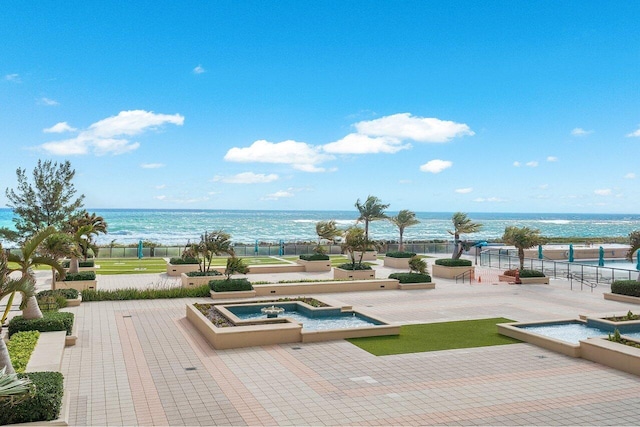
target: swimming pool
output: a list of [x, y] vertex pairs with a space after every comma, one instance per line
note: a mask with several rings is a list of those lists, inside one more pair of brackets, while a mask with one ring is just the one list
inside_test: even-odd
[[624, 325], [626, 324], [612, 326], [611, 324], [602, 322], [597, 319], [587, 319], [586, 322], [575, 320], [576, 321], [557, 322], [516, 326], [525, 331], [577, 345], [582, 340], [597, 337], [606, 337], [617, 328], [624, 335], [631, 338], [640, 338], [640, 325], [636, 323]]
[[[632, 271], [636, 271], [637, 262], [631, 262], [625, 259], [616, 259], [614, 260], [605, 260], [604, 266], [601, 268], [611, 268], [628, 270]], [[583, 264], [592, 266], [598, 266], [598, 260], [581, 260], [575, 263], [579, 264]]]

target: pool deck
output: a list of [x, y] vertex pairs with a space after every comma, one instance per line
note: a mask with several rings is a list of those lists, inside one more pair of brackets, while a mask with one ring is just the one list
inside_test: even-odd
[[[640, 425], [640, 378], [581, 359], [575, 359], [524, 343], [501, 346], [376, 357], [345, 341], [288, 344], [215, 351], [185, 318], [185, 304], [212, 301], [206, 298], [87, 303], [67, 309], [76, 313], [78, 344], [65, 350], [62, 369], [70, 399], [70, 425], [588, 425]], [[568, 281], [552, 280], [550, 285], [517, 285], [497, 284], [498, 270], [477, 269], [482, 283], [464, 284], [437, 278], [435, 290], [352, 292], [320, 295], [400, 324], [435, 322], [494, 317], [504, 317], [523, 322], [600, 313], [616, 313], [639, 310], [638, 306], [605, 300], [601, 294], [610, 288], [602, 285], [593, 292], [570, 290]], [[165, 286], [175, 281], [164, 274], [99, 276], [99, 288]], [[326, 277], [326, 273], [291, 273], [274, 278], [317, 277]], [[378, 278], [394, 270], [380, 268]], [[254, 280], [270, 280], [266, 274]], [[44, 277], [38, 287], [47, 288]]]

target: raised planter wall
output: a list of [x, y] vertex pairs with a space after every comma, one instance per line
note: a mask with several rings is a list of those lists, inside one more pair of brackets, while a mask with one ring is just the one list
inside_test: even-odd
[[226, 275], [208, 276], [200, 276], [190, 277], [185, 273], [181, 273], [181, 279], [182, 287], [186, 288], [190, 288], [197, 287], [208, 284], [212, 280], [222, 280], [226, 279]]
[[[521, 284], [549, 284], [549, 277], [528, 277], [524, 278], [520, 277]], [[502, 282], [515, 283], [515, 277], [511, 276], [503, 275], [499, 275], [499, 281]]]
[[600, 338], [591, 338], [580, 342], [581, 346], [581, 357], [588, 360], [629, 373], [640, 375], [640, 349]]
[[306, 268], [302, 265], [296, 264], [281, 264], [277, 265], [269, 265], [249, 266], [249, 274], [262, 274], [281, 273], [300, 272], [304, 272]]
[[181, 275], [182, 273], [186, 273], [200, 270], [198, 264], [182, 264], [174, 265], [167, 262], [167, 275], [176, 277]]
[[[538, 335], [527, 331], [514, 325], [516, 323], [508, 323], [506, 324], [498, 324], [497, 327], [500, 334], [525, 342], [572, 357], [581, 357], [581, 349], [580, 344], [573, 344], [551, 338]], [[517, 323], [519, 325], [545, 325], [551, 323], [548, 321], [543, 322], [533, 323]], [[564, 320], [560, 320], [557, 322], [570, 322], [576, 319], [565, 319]]]
[[347, 270], [335, 267], [333, 269], [333, 279], [349, 279], [358, 280], [375, 279], [375, 270], [371, 269], [372, 270]]
[[299, 259], [295, 261], [300, 265], [304, 266], [304, 272], [318, 272], [331, 271], [331, 261], [329, 260], [310, 261]]
[[227, 299], [238, 298], [250, 298], [256, 296], [256, 290], [242, 291], [234, 291], [220, 292], [216, 292], [212, 290], [210, 293], [211, 298], [215, 300]]
[[97, 289], [97, 280], [88, 280], [84, 281], [55, 281], [53, 289], [75, 289], [81, 292], [88, 289], [95, 290]]
[[448, 279], [454, 279], [458, 276], [466, 272], [471, 271], [471, 279], [475, 279], [475, 270], [473, 266], [451, 267], [444, 266], [438, 265], [434, 263], [431, 267], [432, 269], [432, 277], [438, 277]]
[[399, 289], [399, 284], [397, 280], [393, 279], [375, 279], [373, 280], [366, 279], [362, 280], [337, 281], [319, 282], [309, 282], [281, 284], [274, 284], [254, 285], [255, 296], [292, 295], [322, 293], [344, 292], [355, 291], [369, 291], [378, 290]]
[[[373, 261], [377, 260], [377, 251], [365, 251], [364, 255], [363, 256], [362, 261]], [[359, 259], [361, 252], [357, 251], [353, 253], [357, 262]], [[346, 255], [348, 259], [349, 258], [349, 254], [345, 254]]]
[[626, 295], [611, 293], [604, 293], [603, 295], [604, 299], [609, 300], [627, 303], [636, 304], [640, 304], [640, 297], [635, 297]]
[[395, 268], [402, 269], [409, 269], [409, 262], [410, 258], [403, 258], [385, 257], [383, 262], [385, 267]]

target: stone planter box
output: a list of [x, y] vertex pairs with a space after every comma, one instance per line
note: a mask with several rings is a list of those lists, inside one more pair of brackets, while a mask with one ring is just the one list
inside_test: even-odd
[[167, 262], [167, 275], [177, 277], [184, 273], [195, 271], [199, 270], [199, 264], [182, 264], [174, 265]]
[[[549, 277], [534, 277], [520, 278], [521, 284], [549, 284]], [[511, 276], [503, 275], [499, 275], [499, 281], [504, 282], [515, 283], [515, 277]]]
[[306, 272], [320, 272], [331, 271], [331, 261], [329, 260], [310, 261], [299, 259], [295, 261], [298, 264], [304, 266]]
[[[364, 255], [363, 256], [362, 261], [376, 261], [377, 259], [377, 251], [365, 251]], [[357, 251], [354, 254], [356, 260], [360, 260], [359, 259], [361, 252]], [[348, 254], [346, 254], [348, 258], [349, 258]]]
[[54, 285], [53, 289], [75, 289], [81, 292], [85, 290], [97, 290], [97, 280], [87, 280], [85, 281], [56, 281]]
[[[580, 341], [581, 349], [581, 357], [588, 360], [619, 370], [637, 375], [640, 375], [640, 349], [614, 342], [601, 338], [591, 338], [589, 339]], [[623, 338], [633, 341], [637, 341], [623, 336]]]
[[77, 299], [67, 299], [67, 307], [71, 307], [78, 306], [81, 304], [82, 300], [82, 298], [80, 294]]
[[436, 285], [432, 282], [425, 282], [423, 283], [403, 283], [405, 284], [399, 283], [398, 285], [398, 289], [403, 290], [425, 289], [435, 289]]
[[603, 295], [604, 299], [621, 302], [635, 304], [640, 304], [640, 297], [635, 297], [626, 295], [610, 293], [604, 293]]
[[335, 267], [333, 269], [333, 279], [351, 279], [356, 280], [375, 279], [375, 270], [371, 269], [372, 270], [347, 270]]
[[383, 262], [385, 267], [395, 268], [402, 269], [409, 269], [409, 262], [410, 258], [403, 258], [385, 257]]
[[454, 279], [458, 276], [466, 272], [471, 271], [470, 279], [475, 279], [475, 270], [473, 266], [450, 267], [433, 264], [432, 267], [432, 272], [431, 276], [443, 278], [448, 279]]
[[181, 273], [181, 279], [182, 287], [186, 288], [190, 288], [197, 287], [208, 284], [212, 280], [222, 280], [226, 279], [226, 275], [208, 276], [200, 276], [190, 277], [185, 273]]
[[212, 290], [210, 293], [211, 298], [215, 300], [223, 299], [242, 298], [250, 298], [256, 296], [256, 290], [242, 291], [216, 292]]

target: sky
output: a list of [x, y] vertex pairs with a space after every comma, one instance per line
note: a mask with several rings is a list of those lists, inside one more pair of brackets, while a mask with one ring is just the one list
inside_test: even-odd
[[77, 173], [73, 183], [89, 208], [351, 210], [357, 200], [374, 194], [394, 210], [407, 209], [423, 212], [640, 213], [640, 22], [640, 2], [628, 1], [289, 1], [75, 1], [61, 2], [3, 1], [0, 17], [0, 208], [7, 203], [3, 189], [16, 187], [16, 168], [31, 172], [39, 159], [70, 162]]

